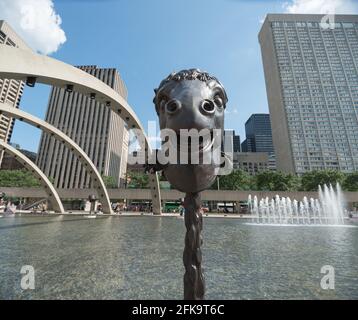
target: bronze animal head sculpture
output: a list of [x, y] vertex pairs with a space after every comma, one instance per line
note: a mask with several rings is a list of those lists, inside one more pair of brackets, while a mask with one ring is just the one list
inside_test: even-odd
[[[171, 74], [163, 80], [155, 91], [154, 103], [159, 119], [161, 134], [165, 130], [170, 131], [171, 135], [164, 142], [162, 136], [162, 149], [156, 153], [155, 165], [147, 167], [150, 172], [161, 170], [172, 186], [186, 194], [184, 201], [185, 212], [184, 216], [186, 229], [185, 244], [183, 259], [185, 268], [184, 283], [184, 299], [203, 299], [205, 294], [205, 282], [201, 267], [202, 219], [200, 192], [208, 187], [214, 182], [221, 164], [221, 154], [219, 154], [220, 160], [210, 157], [213, 151], [221, 150], [224, 127], [224, 111], [228, 100], [225, 90], [219, 81], [214, 77], [197, 69], [190, 69]], [[176, 161], [165, 164], [158, 162], [158, 158], [171, 149], [176, 149]], [[186, 161], [182, 161], [182, 154], [189, 156], [190, 160], [184, 157]], [[198, 162], [193, 161], [193, 155], [197, 156]], [[197, 138], [196, 145], [192, 143], [192, 139]], [[164, 146], [167, 142], [170, 148], [166, 150]], [[184, 144], [183, 140], [185, 135], [188, 139]], [[195, 136], [190, 134], [194, 131]]]
[[[224, 112], [228, 99], [224, 88], [220, 82], [214, 77], [197, 69], [190, 69], [171, 74], [160, 83], [158, 89], [155, 89], [155, 96], [153, 101], [159, 118], [160, 129], [170, 129], [174, 131], [176, 135], [176, 146], [178, 152], [185, 152], [179, 149], [183, 140], [182, 130], [195, 130], [199, 132], [205, 131], [209, 139], [204, 139], [202, 135], [199, 145], [199, 156], [201, 160], [204, 154], [212, 151], [214, 140], [218, 131], [221, 135], [220, 139], [222, 142], [222, 135], [224, 128]], [[184, 192], [198, 192], [207, 188], [215, 181], [217, 170], [219, 163], [214, 162], [191, 164], [190, 160], [186, 163], [178, 162], [174, 164], [169, 164], [161, 168], [165, 176], [172, 185], [177, 189]], [[187, 151], [188, 153], [194, 152], [189, 145]]]

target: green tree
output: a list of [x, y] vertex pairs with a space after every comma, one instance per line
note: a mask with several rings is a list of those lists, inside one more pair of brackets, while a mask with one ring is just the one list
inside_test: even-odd
[[255, 186], [257, 190], [264, 191], [293, 191], [298, 189], [300, 182], [298, 177], [294, 175], [290, 174], [286, 174], [282, 172], [270, 171], [264, 171], [257, 173], [255, 177], [254, 176], [255, 182]]
[[341, 185], [344, 180], [345, 175], [341, 172], [333, 170], [321, 170], [319, 171], [315, 170], [313, 171], [307, 172], [302, 175], [301, 180], [301, 189], [304, 191], [317, 191], [319, 185], [330, 184], [335, 185], [338, 181]]
[[358, 171], [356, 172], [355, 172], [347, 174], [343, 182], [342, 186], [343, 190], [348, 191], [358, 191]]
[[28, 171], [24, 169], [20, 169], [22, 170], [0, 170], [0, 186], [3, 187], [38, 187], [41, 185], [40, 184], [39, 180], [34, 177], [31, 172]]
[[245, 172], [241, 170], [234, 170], [228, 175], [227, 175], [216, 177], [220, 180], [216, 182], [212, 185], [211, 189], [217, 189], [219, 183], [219, 185], [220, 190], [250, 190], [252, 185], [252, 180], [250, 176]]
[[109, 188], [117, 188], [117, 184], [114, 178], [115, 177], [109, 176], [102, 176], [103, 181], [106, 187]]
[[129, 188], [133, 188], [144, 189], [149, 188], [149, 179], [147, 174], [140, 172], [128, 171], [127, 174], [127, 187]]

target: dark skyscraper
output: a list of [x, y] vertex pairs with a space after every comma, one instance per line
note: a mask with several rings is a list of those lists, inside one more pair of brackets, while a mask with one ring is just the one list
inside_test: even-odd
[[233, 152], [240, 152], [241, 150], [240, 137], [239, 135], [235, 135], [235, 130], [225, 130], [225, 134], [231, 133], [229, 134], [232, 135], [233, 139]]
[[240, 136], [239, 135], [235, 135], [235, 131], [234, 130], [233, 141], [233, 151], [236, 152], [240, 152], [241, 150]]
[[269, 114], [252, 114], [245, 124], [246, 139], [242, 145], [243, 152], [266, 152], [270, 154], [274, 153], [274, 148], [273, 148], [271, 127]]

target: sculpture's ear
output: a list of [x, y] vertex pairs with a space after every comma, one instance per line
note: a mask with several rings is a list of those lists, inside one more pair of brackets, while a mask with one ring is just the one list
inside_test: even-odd
[[219, 94], [223, 100], [225, 107], [228, 100], [228, 99], [224, 88], [220, 82], [216, 80], [211, 80], [207, 82], [208, 87], [216, 94]]

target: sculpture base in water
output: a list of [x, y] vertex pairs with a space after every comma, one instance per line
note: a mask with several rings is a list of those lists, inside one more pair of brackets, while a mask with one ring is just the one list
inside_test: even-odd
[[201, 266], [202, 259], [201, 246], [203, 241], [201, 234], [203, 222], [202, 224], [201, 202], [200, 193], [187, 193], [184, 200], [184, 204], [185, 212], [184, 216], [186, 229], [185, 243], [185, 247], [183, 255], [183, 262], [185, 267], [184, 284], [184, 300], [200, 300], [204, 299], [205, 291], [205, 282]]

